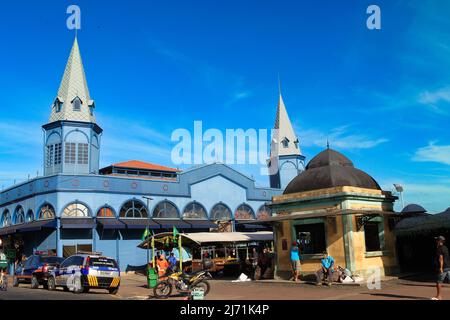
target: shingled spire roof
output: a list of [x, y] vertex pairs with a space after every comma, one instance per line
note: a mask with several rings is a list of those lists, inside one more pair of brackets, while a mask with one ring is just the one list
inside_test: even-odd
[[274, 141], [271, 143], [276, 145], [271, 148], [278, 156], [283, 155], [301, 155], [301, 152], [298, 139], [295, 133], [288, 115], [282, 96], [280, 91], [276, 117], [274, 127], [274, 129], [278, 129], [278, 135], [276, 135]]
[[[93, 113], [94, 106], [94, 102], [90, 97], [82, 61], [77, 39], [75, 38], [59, 89], [57, 96], [54, 101], [50, 118], [50, 122], [61, 120], [66, 120], [88, 122], [95, 123], [95, 117]], [[74, 102], [77, 98], [82, 102], [79, 110]]]

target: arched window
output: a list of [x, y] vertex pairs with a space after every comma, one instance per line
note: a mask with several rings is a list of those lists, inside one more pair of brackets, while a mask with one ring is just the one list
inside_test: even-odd
[[271, 214], [271, 210], [268, 206], [264, 205], [260, 207], [257, 214], [257, 219], [260, 220], [266, 219], [271, 217], [272, 213]]
[[234, 218], [235, 216], [235, 220], [251, 220], [255, 219], [255, 215], [253, 210], [249, 205], [245, 204], [241, 204], [236, 210], [235, 213]]
[[168, 201], [163, 201], [159, 203], [158, 203], [154, 210], [153, 211], [153, 218], [173, 218], [177, 219], [179, 218], [179, 214], [178, 210], [173, 204]]
[[25, 214], [22, 206], [18, 206], [15, 211], [15, 216], [14, 214], [15, 219], [14, 220], [14, 224], [21, 224], [25, 222]]
[[3, 212], [2, 219], [2, 227], [6, 227], [11, 225], [12, 224], [11, 215], [8, 209]]
[[126, 202], [122, 207], [120, 211], [120, 217], [127, 218], [146, 218], [147, 216], [147, 210], [145, 206], [140, 202], [136, 200], [133, 200]]
[[32, 209], [28, 210], [26, 217], [26, 222], [32, 222], [34, 219], [34, 215], [32, 210], [30, 210]]
[[222, 204], [218, 203], [220, 204], [217, 204], [212, 208], [210, 216], [212, 221], [213, 220], [228, 221], [232, 220], [232, 213], [231, 211], [226, 205]]
[[80, 203], [73, 203], [71, 204], [70, 204], [63, 210], [62, 217], [76, 218], [81, 217], [88, 217], [89, 215], [89, 209], [84, 205]]
[[39, 218], [40, 220], [47, 219], [51, 219], [55, 218], [55, 212], [53, 207], [49, 204], [44, 204], [40, 209], [39, 214]]
[[80, 111], [81, 109], [82, 102], [80, 98], [78, 96], [74, 98], [72, 102], [73, 107], [73, 111]]
[[105, 206], [100, 209], [99, 210], [97, 213], [97, 217], [106, 218], [115, 218], [115, 214], [113, 210], [109, 207]]
[[207, 214], [205, 209], [200, 203], [194, 202], [190, 202], [185, 208], [183, 214], [183, 218], [186, 219], [207, 219]]

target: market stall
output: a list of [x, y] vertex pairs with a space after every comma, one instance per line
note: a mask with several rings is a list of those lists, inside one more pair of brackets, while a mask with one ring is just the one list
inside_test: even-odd
[[[249, 262], [252, 249], [264, 247], [272, 248], [273, 244], [273, 232], [263, 231], [261, 232], [234, 232], [218, 233], [210, 232], [188, 233], [182, 233], [178, 235], [179, 239], [177, 241], [178, 251], [184, 251], [188, 252], [191, 258], [190, 263], [183, 264], [183, 259], [179, 260], [183, 267], [189, 266], [192, 272], [202, 270], [206, 259], [212, 260], [212, 266], [208, 269], [213, 272], [223, 272], [226, 274], [233, 274], [241, 271], [244, 264]], [[169, 232], [154, 235], [146, 239], [137, 246], [146, 250], [149, 247], [158, 250], [171, 251], [174, 246], [173, 234]], [[153, 266], [155, 256], [153, 253]]]

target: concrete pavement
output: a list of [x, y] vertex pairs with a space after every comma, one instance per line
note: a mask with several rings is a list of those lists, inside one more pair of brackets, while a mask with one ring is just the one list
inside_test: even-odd
[[[370, 290], [364, 285], [359, 286], [349, 285], [334, 285], [330, 287], [324, 286], [319, 287], [309, 284], [284, 281], [267, 281], [233, 282], [229, 280], [211, 280], [211, 291], [206, 300], [231, 300], [235, 301], [244, 300], [427, 300], [435, 294], [435, 285], [431, 279], [426, 277], [417, 277], [413, 280], [392, 278], [391, 280], [381, 282], [381, 290]], [[118, 295], [109, 295], [106, 290], [93, 290], [85, 294], [76, 294], [59, 289], [55, 292], [42, 289], [31, 289], [29, 285], [23, 284], [18, 288], [9, 287], [7, 292], [0, 291], [0, 299], [17, 300], [34, 300], [38, 299], [53, 300], [114, 300], [118, 299], [129, 300], [145, 300], [158, 301], [153, 298], [152, 291], [146, 288], [146, 280], [144, 276], [133, 274], [123, 274]], [[445, 299], [450, 300], [450, 285], [446, 284], [443, 289], [443, 295]], [[180, 300], [186, 297], [174, 291], [170, 300]]]

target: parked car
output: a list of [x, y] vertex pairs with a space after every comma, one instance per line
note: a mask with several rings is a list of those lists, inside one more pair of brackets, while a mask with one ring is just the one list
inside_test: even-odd
[[48, 279], [47, 284], [48, 290], [54, 290], [58, 287], [62, 287], [65, 291], [72, 291], [75, 293], [80, 293], [87, 292], [91, 289], [106, 289], [111, 294], [116, 294], [120, 286], [120, 270], [118, 264], [113, 258], [105, 257], [100, 254], [75, 254], [63, 261], [59, 267], [54, 269]]
[[13, 279], [13, 286], [16, 287], [21, 283], [30, 283], [33, 289], [37, 288], [41, 285], [43, 285], [45, 289], [47, 286], [47, 280], [50, 273], [54, 268], [59, 266], [65, 259], [61, 257], [41, 255], [34, 254], [30, 256], [23, 262], [19, 263], [19, 264], [15, 271]]

